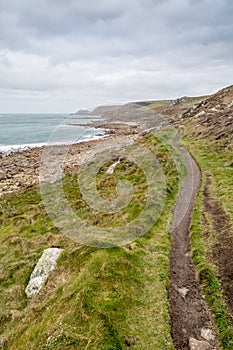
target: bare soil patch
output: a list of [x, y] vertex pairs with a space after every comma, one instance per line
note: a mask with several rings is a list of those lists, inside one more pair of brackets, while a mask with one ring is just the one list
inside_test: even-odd
[[210, 349], [218, 349], [217, 340], [214, 331], [210, 313], [203, 297], [201, 289], [196, 277], [194, 264], [192, 260], [189, 236], [189, 228], [195, 203], [196, 195], [199, 189], [200, 183], [200, 172], [197, 165], [186, 149], [183, 148], [178, 145], [180, 136], [179, 134], [174, 140], [174, 146], [178, 148], [182, 154], [188, 169], [188, 175], [178, 198], [174, 214], [172, 229], [172, 245], [170, 259], [170, 279], [169, 296], [170, 306], [171, 332], [175, 347], [180, 350], [190, 349], [192, 339], [196, 340], [201, 342], [207, 340], [202, 338], [203, 329], [208, 329], [212, 331], [213, 335], [213, 339], [207, 341]]
[[208, 176], [205, 186], [203, 194], [204, 194], [203, 204], [205, 212], [209, 213], [211, 217], [213, 228], [216, 234], [217, 239], [217, 243], [213, 246], [212, 258], [217, 266], [220, 279], [221, 279], [222, 285], [223, 290], [226, 301], [231, 312], [233, 313], [233, 261], [232, 257], [233, 247], [233, 231], [232, 227], [230, 223], [230, 219], [218, 201], [212, 198], [210, 191], [211, 180]]

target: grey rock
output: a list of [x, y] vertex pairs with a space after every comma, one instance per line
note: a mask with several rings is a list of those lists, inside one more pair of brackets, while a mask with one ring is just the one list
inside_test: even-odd
[[209, 341], [210, 341], [215, 339], [215, 337], [211, 329], [206, 328], [202, 328], [201, 331], [201, 337], [206, 340]]
[[44, 251], [42, 255], [34, 269], [30, 277], [30, 280], [25, 290], [25, 292], [28, 298], [30, 298], [39, 293], [39, 292], [42, 288], [46, 282], [48, 278], [50, 272], [56, 268], [56, 262], [60, 255], [63, 250], [58, 248], [49, 248]]
[[213, 349], [211, 345], [208, 342], [204, 341], [200, 341], [194, 338], [190, 338], [189, 341], [189, 349], [192, 350], [211, 350]]
[[185, 298], [187, 295], [189, 291], [189, 289], [185, 287], [183, 288], [178, 288], [178, 291], [183, 298]]

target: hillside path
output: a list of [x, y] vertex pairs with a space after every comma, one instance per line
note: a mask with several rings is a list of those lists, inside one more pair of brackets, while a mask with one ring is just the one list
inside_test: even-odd
[[170, 309], [171, 333], [176, 350], [196, 349], [205, 350], [218, 349], [218, 345], [217, 338], [214, 331], [210, 313], [195, 274], [195, 267], [192, 260], [189, 236], [189, 229], [196, 198], [201, 183], [200, 171], [196, 163], [187, 150], [178, 144], [182, 133], [181, 130], [173, 141], [173, 146], [179, 150], [187, 167], [188, 173], [183, 186], [178, 197], [174, 213], [171, 232], [172, 232], [172, 244], [170, 258], [170, 280], [169, 293]]

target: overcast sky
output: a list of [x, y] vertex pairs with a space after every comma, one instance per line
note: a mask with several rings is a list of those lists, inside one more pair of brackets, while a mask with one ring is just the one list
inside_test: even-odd
[[90, 107], [103, 104], [149, 99], [172, 98], [188, 95], [208, 94], [233, 83], [233, 0], [227, 0], [38, 0], [8, 0], [0, 2], [0, 113], [61, 112], [72, 112], [83, 107]]

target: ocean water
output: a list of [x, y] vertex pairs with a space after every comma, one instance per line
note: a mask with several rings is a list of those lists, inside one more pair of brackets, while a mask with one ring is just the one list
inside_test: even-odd
[[91, 121], [100, 119], [98, 117], [76, 116], [78, 115], [71, 116], [67, 114], [0, 114], [0, 152], [7, 154], [11, 152], [50, 144], [60, 144], [73, 143], [100, 138], [100, 134], [104, 134], [104, 130], [100, 129], [90, 128], [88, 125], [84, 126], [79, 126], [76, 124], [87, 124]]

